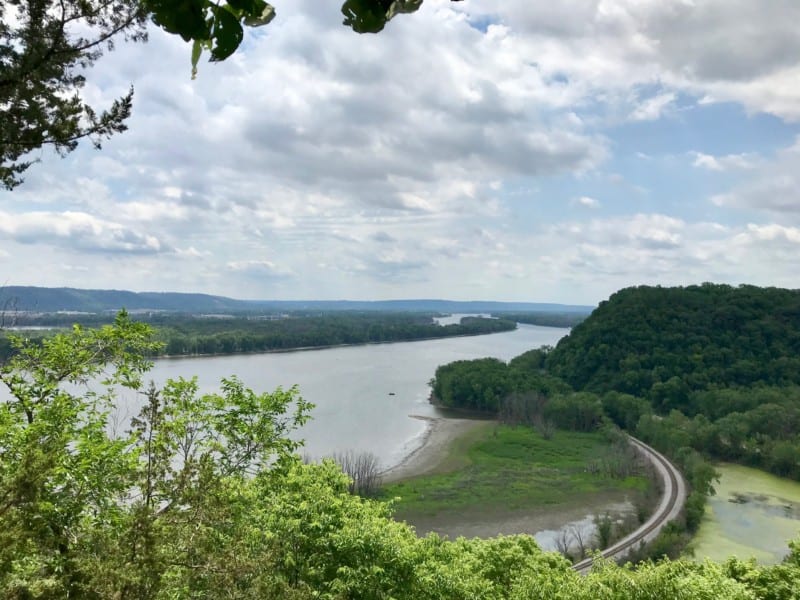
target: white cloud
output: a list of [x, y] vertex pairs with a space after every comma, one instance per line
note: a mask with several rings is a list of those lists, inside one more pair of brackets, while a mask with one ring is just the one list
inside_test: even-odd
[[[788, 259], [795, 232], [773, 228], [800, 226], [800, 152], [788, 148], [770, 160], [769, 142], [742, 140], [735, 148], [720, 146], [713, 130], [686, 131], [682, 116], [698, 102], [737, 102], [751, 112], [766, 111], [786, 120], [800, 119], [800, 39], [796, 34], [800, 5], [794, 0], [566, 0], [552, 4], [517, 0], [426, 1], [418, 14], [398, 16], [379, 36], [358, 36], [341, 26], [337, 3], [300, 0], [284, 3], [272, 25], [249, 34], [244, 49], [223, 64], [202, 64], [198, 81], [190, 82], [187, 45], [156, 30], [147, 45], [122, 45], [91, 69], [85, 96], [103, 106], [136, 84], [135, 108], [129, 131], [108, 141], [100, 154], [83, 147], [63, 162], [44, 153], [23, 187], [1, 197], [0, 231], [8, 277], [32, 284], [196, 290], [250, 297], [390, 297], [421, 295], [595, 301], [622, 285], [713, 280], [790, 281], [797, 270]], [[725, 226], [705, 222], [687, 200], [665, 200], [663, 152], [674, 152], [694, 180], [724, 182], [706, 209]], [[653, 122], [668, 118], [677, 140], [709, 140], [704, 152], [668, 149], [619, 136], [618, 128], [657, 130]], [[544, 207], [544, 194], [569, 200]], [[487, 19], [494, 23], [483, 33], [473, 23]], [[569, 204], [594, 210], [569, 211]]]
[[116, 211], [118, 215], [128, 220], [136, 221], [149, 222], [161, 220], [186, 220], [190, 215], [188, 207], [177, 202], [172, 202], [153, 200], [155, 201], [136, 201], [123, 203], [117, 206]]
[[676, 100], [676, 94], [670, 92], [651, 97], [639, 102], [631, 114], [630, 118], [634, 121], [651, 121], [660, 119], [670, 108]]
[[800, 159], [800, 140], [796, 140], [794, 144], [778, 153], [774, 159], [768, 162], [762, 161], [754, 171], [752, 177], [727, 192], [713, 195], [710, 201], [715, 205], [722, 208], [740, 209], [778, 214], [784, 217], [800, 221]]
[[[507, 27], [510, 36], [522, 38], [520, 45], [545, 73], [564, 74], [574, 88], [590, 89], [611, 99], [617, 89], [620, 95], [638, 85], [659, 84], [716, 102], [731, 101], [742, 103], [751, 111], [769, 112], [789, 120], [800, 120], [800, 89], [796, 84], [799, 71], [800, 41], [794, 24], [800, 21], [800, 4], [792, 0], [704, 0], [700, 2], [681, 0], [570, 0], [561, 2], [537, 4], [524, 0], [506, 0], [500, 9], [494, 0], [474, 0], [460, 9], [473, 14], [492, 14]], [[640, 106], [639, 118], [655, 115], [670, 101], [670, 90]]]
[[595, 209], [600, 207], [600, 202], [596, 199], [592, 197], [586, 196], [581, 196], [573, 202], [578, 205], [586, 208]]
[[227, 263], [227, 268], [231, 271], [249, 276], [261, 278], [278, 279], [288, 278], [293, 276], [291, 269], [277, 265], [273, 262], [268, 260], [249, 260], [245, 261], [232, 261]]
[[103, 220], [86, 213], [67, 211], [62, 213], [46, 212], [34, 212], [15, 214], [0, 211], [0, 236], [25, 244], [38, 244], [42, 243], [63, 246], [89, 252], [154, 253], [168, 251], [157, 237], [136, 231], [114, 222]]
[[800, 265], [796, 259], [800, 237], [800, 229], [772, 223], [751, 224], [733, 227], [711, 222], [687, 222], [660, 214], [640, 214], [632, 216], [594, 219], [586, 223], [566, 222], [550, 226], [538, 234], [535, 248], [521, 240], [512, 246], [512, 255], [519, 256], [527, 254], [531, 277], [550, 286], [565, 286], [575, 290], [575, 295], [596, 293], [601, 299], [623, 287], [634, 285], [685, 285], [709, 280], [735, 284], [742, 283], [796, 287], [796, 279], [800, 274]]
[[748, 224], [746, 233], [740, 234], [750, 241], [786, 242], [790, 244], [800, 244], [800, 229], [796, 227], [787, 227], [776, 224], [760, 225], [752, 224]]
[[748, 153], [732, 154], [720, 156], [715, 156], [699, 152], [693, 152], [689, 155], [694, 157], [693, 166], [699, 168], [715, 171], [725, 171], [733, 169], [754, 169], [759, 164], [760, 160], [758, 156], [752, 153]]

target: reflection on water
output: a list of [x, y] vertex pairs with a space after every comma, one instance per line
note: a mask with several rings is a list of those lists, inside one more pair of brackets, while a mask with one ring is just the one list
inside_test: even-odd
[[722, 465], [717, 467], [722, 479], [716, 487], [717, 495], [710, 497], [704, 520], [692, 545], [697, 559], [707, 557], [717, 560], [724, 560], [727, 556], [734, 555], [744, 559], [754, 556], [760, 564], [774, 564], [780, 562], [788, 552], [788, 540], [800, 538], [800, 483], [774, 476], [759, 470], [737, 465]]
[[597, 514], [587, 514], [581, 519], [570, 521], [556, 529], [546, 529], [538, 531], [533, 536], [541, 548], [546, 551], [561, 551], [565, 549], [574, 556], [578, 556], [581, 548], [586, 551], [597, 546], [597, 519], [608, 515], [612, 520], [616, 531], [624, 529], [636, 512], [634, 505], [628, 500], [624, 502], [595, 507]]

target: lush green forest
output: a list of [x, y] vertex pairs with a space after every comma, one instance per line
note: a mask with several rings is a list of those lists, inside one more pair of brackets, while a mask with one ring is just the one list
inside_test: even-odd
[[[418, 537], [409, 526], [392, 520], [390, 505], [348, 494], [348, 480], [334, 463], [303, 465], [288, 434], [309, 418], [311, 408], [294, 389], [257, 394], [233, 378], [221, 381], [219, 393], [200, 396], [195, 381], [170, 381], [161, 389], [142, 389], [142, 378], [150, 366], [145, 357], [157, 349], [150, 328], [121, 314], [112, 326], [63, 332], [38, 344], [16, 340], [17, 354], [0, 364], [0, 382], [7, 388], [0, 412], [0, 595], [7, 598], [113, 598], [128, 599], [206, 598], [369, 599], [646, 599], [653, 598], [790, 600], [800, 585], [800, 545], [795, 545], [785, 564], [765, 568], [733, 559], [723, 564], [666, 561], [631, 569], [605, 563], [583, 578], [559, 554], [541, 552], [531, 536], [448, 541], [435, 536]], [[108, 421], [116, 385], [141, 390], [148, 400], [128, 431], [110, 438]], [[105, 372], [108, 391], [85, 388], [83, 382]]]
[[462, 361], [440, 367], [431, 383], [433, 400], [443, 405], [489, 412], [513, 422], [543, 423], [578, 431], [593, 431], [610, 421], [669, 455], [682, 469], [693, 488], [685, 510], [685, 531], [672, 530], [673, 540], [660, 546], [673, 554], [699, 524], [706, 496], [713, 488], [714, 473], [710, 460], [735, 461], [798, 480], [800, 474], [800, 292], [780, 289], [705, 284], [683, 288], [640, 287], [621, 290], [601, 305], [554, 348], [533, 350], [505, 364], [493, 359]]
[[649, 398], [659, 411], [685, 409], [689, 391], [734, 386], [800, 384], [800, 290], [704, 284], [682, 288], [640, 287], [624, 289], [614, 294], [571, 332], [548, 357], [547, 370], [568, 382], [576, 389], [596, 392], [617, 391]]
[[712, 457], [757, 466], [783, 476], [800, 477], [800, 319], [800, 291], [769, 288], [704, 284], [685, 288], [630, 288], [616, 293], [547, 355], [546, 372], [561, 377], [577, 389], [600, 393], [609, 415], [619, 424], [662, 447], [689, 448]]
[[551, 376], [542, 370], [540, 365], [547, 351], [539, 349], [527, 352], [507, 363], [495, 358], [457, 361], [438, 367], [431, 382], [432, 392], [432, 399], [435, 403], [445, 407], [480, 411], [496, 414], [509, 396], [514, 393], [536, 392], [549, 397], [572, 389], [560, 379]]
[[[192, 316], [157, 313], [148, 316], [147, 320], [156, 330], [156, 338], [163, 343], [153, 355], [197, 355], [271, 351], [353, 344], [406, 341], [466, 335], [477, 335], [513, 330], [517, 326], [512, 320], [465, 317], [460, 323], [442, 326], [435, 324], [429, 314], [410, 313], [356, 312], [310, 313], [304, 312], [274, 317], [249, 317], [201, 318]], [[12, 349], [7, 337], [0, 332], [0, 358], [9, 356]], [[109, 317], [89, 316], [81, 320], [94, 325], [107, 321]], [[30, 336], [45, 336], [45, 331], [25, 332]], [[54, 322], [59, 323], [74, 316], [60, 315]]]

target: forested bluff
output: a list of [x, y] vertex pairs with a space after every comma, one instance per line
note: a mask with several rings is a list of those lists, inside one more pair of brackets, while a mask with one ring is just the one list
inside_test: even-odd
[[[392, 520], [390, 505], [347, 494], [347, 480], [335, 464], [302, 465], [288, 433], [310, 416], [295, 390], [256, 394], [234, 379], [224, 381], [218, 394], [200, 397], [192, 381], [170, 382], [161, 390], [144, 390], [149, 400], [127, 437], [111, 439], [106, 432], [106, 407], [114, 398], [62, 387], [63, 382], [78, 384], [104, 368], [113, 374], [107, 383], [141, 389], [147, 356], [157, 351], [151, 328], [121, 314], [113, 325], [62, 333], [38, 345], [18, 340], [16, 355], [2, 362], [0, 378], [10, 392], [0, 424], [0, 590], [5, 597], [185, 598], [192, 597], [260, 598], [583, 599], [597, 598], [796, 599], [800, 588], [800, 544], [794, 542], [784, 563], [767, 567], [733, 558], [721, 563], [666, 559], [621, 567], [603, 562], [583, 578], [558, 554], [540, 552], [532, 538], [524, 536], [448, 541], [432, 535], [420, 539], [409, 526]], [[621, 427], [668, 453], [681, 467], [693, 487], [683, 523], [675, 524], [649, 552], [653, 557], [669, 556], [696, 525], [715, 474], [709, 460], [723, 457], [798, 479], [800, 393], [797, 364], [800, 347], [800, 292], [706, 284], [681, 288], [635, 287], [617, 292], [555, 347], [532, 350], [507, 364], [494, 360], [463, 361], [440, 367], [431, 385], [438, 403], [486, 411], [521, 425], [548, 422], [571, 430]]]

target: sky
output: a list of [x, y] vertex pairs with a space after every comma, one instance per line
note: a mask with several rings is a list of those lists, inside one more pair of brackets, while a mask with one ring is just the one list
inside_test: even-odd
[[0, 194], [0, 284], [209, 293], [248, 299], [360, 299], [435, 298], [596, 304], [620, 288], [635, 285], [689, 285], [707, 281], [798, 288], [800, 267], [800, 1], [773, 0], [426, 0], [418, 13], [396, 16], [379, 35], [358, 35], [341, 24], [340, 2], [332, 0], [273, 0], [278, 14], [270, 25], [248, 32], [240, 51], [223, 63], [201, 63], [197, 79], [191, 81], [190, 45], [153, 27], [148, 44], [119, 44], [88, 71], [83, 95], [94, 107], [106, 106], [134, 85], [134, 111], [128, 131], [105, 142], [99, 152], [86, 143], [63, 160], [48, 150], [39, 151], [22, 187]]

